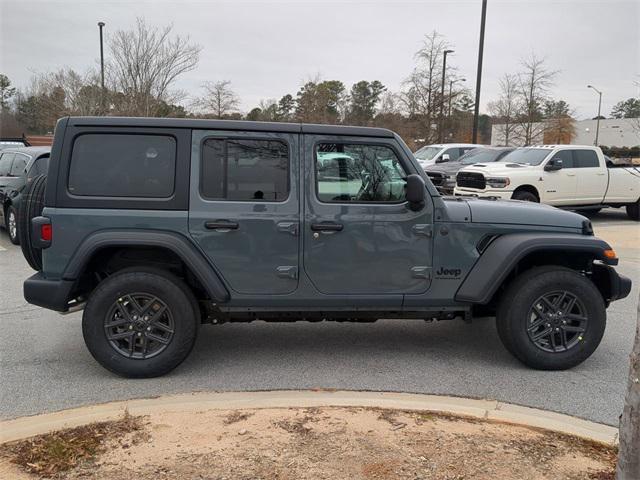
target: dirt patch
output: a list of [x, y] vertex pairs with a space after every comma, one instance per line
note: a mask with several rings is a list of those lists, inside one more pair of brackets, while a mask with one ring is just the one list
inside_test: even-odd
[[144, 430], [142, 418], [132, 416], [125, 412], [123, 418], [115, 421], [96, 423], [43, 435], [36, 436], [24, 441], [8, 443], [0, 446], [0, 457], [18, 466], [24, 471], [45, 478], [70, 470], [80, 465], [93, 460], [108, 449], [113, 448], [115, 443], [122, 448], [127, 448], [149, 439]]
[[[212, 410], [190, 414], [179, 412], [163, 413], [136, 420], [138, 429], [123, 431], [92, 428], [98, 438], [88, 454], [69, 462], [69, 469], [56, 474], [59, 479], [106, 479], [134, 478], [142, 480], [162, 478], [183, 479], [413, 479], [564, 479], [611, 479], [615, 469], [616, 449], [574, 437], [530, 428], [436, 413], [348, 407], [319, 408]], [[42, 449], [39, 437], [4, 447], [5, 460], [11, 460], [16, 476], [28, 471], [47, 476], [47, 465], [39, 460], [40, 470], [31, 470], [26, 459]], [[53, 434], [56, 438], [75, 439], [74, 430]], [[4, 473], [3, 478], [15, 478]], [[33, 473], [24, 478], [36, 478]]]

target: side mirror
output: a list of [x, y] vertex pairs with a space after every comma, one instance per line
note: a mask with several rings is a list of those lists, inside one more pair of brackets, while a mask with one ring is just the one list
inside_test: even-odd
[[415, 211], [419, 210], [424, 206], [425, 192], [425, 183], [422, 177], [417, 174], [411, 174], [406, 177], [406, 198], [409, 203], [410, 208]]
[[557, 158], [553, 158], [545, 165], [544, 170], [547, 171], [555, 171], [559, 170], [563, 168], [563, 162], [561, 159]]
[[436, 163], [442, 163], [450, 161], [450, 155], [445, 153], [438, 158], [436, 159]]

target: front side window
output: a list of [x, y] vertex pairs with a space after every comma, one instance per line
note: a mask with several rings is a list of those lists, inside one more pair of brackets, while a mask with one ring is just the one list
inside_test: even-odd
[[281, 141], [269, 140], [227, 139], [210, 139], [204, 141], [202, 149], [202, 165], [200, 185], [201, 194], [208, 199], [236, 201], [285, 201], [289, 195], [289, 154], [287, 144]]
[[10, 175], [13, 176], [19, 176], [23, 175], [27, 164], [29, 159], [30, 158], [26, 156], [21, 154], [16, 154], [11, 168]]
[[574, 150], [574, 161], [576, 168], [590, 168], [599, 167], [599, 161], [596, 152], [592, 150]]
[[451, 148], [446, 150], [443, 152], [443, 156], [445, 154], [449, 155], [449, 160], [452, 161], [457, 161], [460, 156], [460, 150], [462, 149], [456, 148]]
[[406, 173], [393, 150], [387, 146], [373, 145], [322, 143], [316, 146], [315, 153], [316, 190], [318, 199], [323, 202], [359, 202], [382, 202], [397, 203], [405, 200], [405, 181]]
[[574, 168], [573, 151], [569, 150], [562, 150], [553, 155], [553, 160], [562, 160], [562, 168]]
[[68, 181], [68, 189], [71, 194], [81, 196], [120, 197], [169, 198], [174, 193], [176, 159], [176, 141], [172, 136], [133, 134], [85, 134], [76, 138], [73, 146]]

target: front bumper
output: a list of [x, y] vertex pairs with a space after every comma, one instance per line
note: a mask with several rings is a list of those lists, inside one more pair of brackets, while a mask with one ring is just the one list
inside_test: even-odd
[[611, 266], [602, 264], [593, 264], [593, 280], [596, 285], [600, 286], [603, 293], [606, 301], [610, 302], [627, 297], [630, 293], [632, 285], [632, 281], [627, 276], [621, 275]]
[[459, 196], [491, 197], [494, 197], [506, 200], [511, 199], [514, 190], [495, 189], [479, 190], [466, 188], [456, 187], [454, 190], [454, 195]]
[[24, 280], [23, 291], [25, 299], [28, 303], [60, 312], [66, 312], [69, 308], [69, 301], [71, 297], [71, 293], [75, 282], [68, 280], [51, 280], [45, 278], [41, 271]]

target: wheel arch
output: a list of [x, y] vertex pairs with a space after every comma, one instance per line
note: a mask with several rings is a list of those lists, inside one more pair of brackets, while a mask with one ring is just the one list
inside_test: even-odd
[[524, 185], [519, 185], [514, 191], [512, 195], [512, 199], [516, 192], [518, 192], [525, 191], [531, 193], [537, 197], [538, 201], [542, 200], [541, 199], [540, 193], [536, 187], [530, 184], [522, 184]]
[[[557, 265], [581, 271], [585, 271], [591, 268], [595, 259], [610, 264], [616, 264], [617, 260], [606, 259], [603, 251], [611, 249], [607, 242], [590, 236], [574, 234], [558, 234], [522, 233], [501, 236], [491, 243], [476, 262], [459, 287], [455, 295], [456, 301], [468, 302], [481, 305], [493, 304], [506, 284], [518, 274], [535, 266], [548, 265]], [[610, 294], [610, 290], [603, 276], [593, 281], [605, 298]]]
[[96, 273], [98, 268], [107, 266], [115, 271], [137, 265], [155, 266], [170, 271], [178, 265], [184, 268], [184, 272], [191, 280], [191, 284], [200, 288], [216, 303], [224, 303], [230, 299], [229, 292], [213, 267], [200, 251], [183, 235], [172, 232], [152, 230], [108, 230], [94, 233], [83, 241], [70, 260], [62, 276], [63, 280], [74, 281], [79, 284], [85, 283], [78, 280], [86, 279]]

